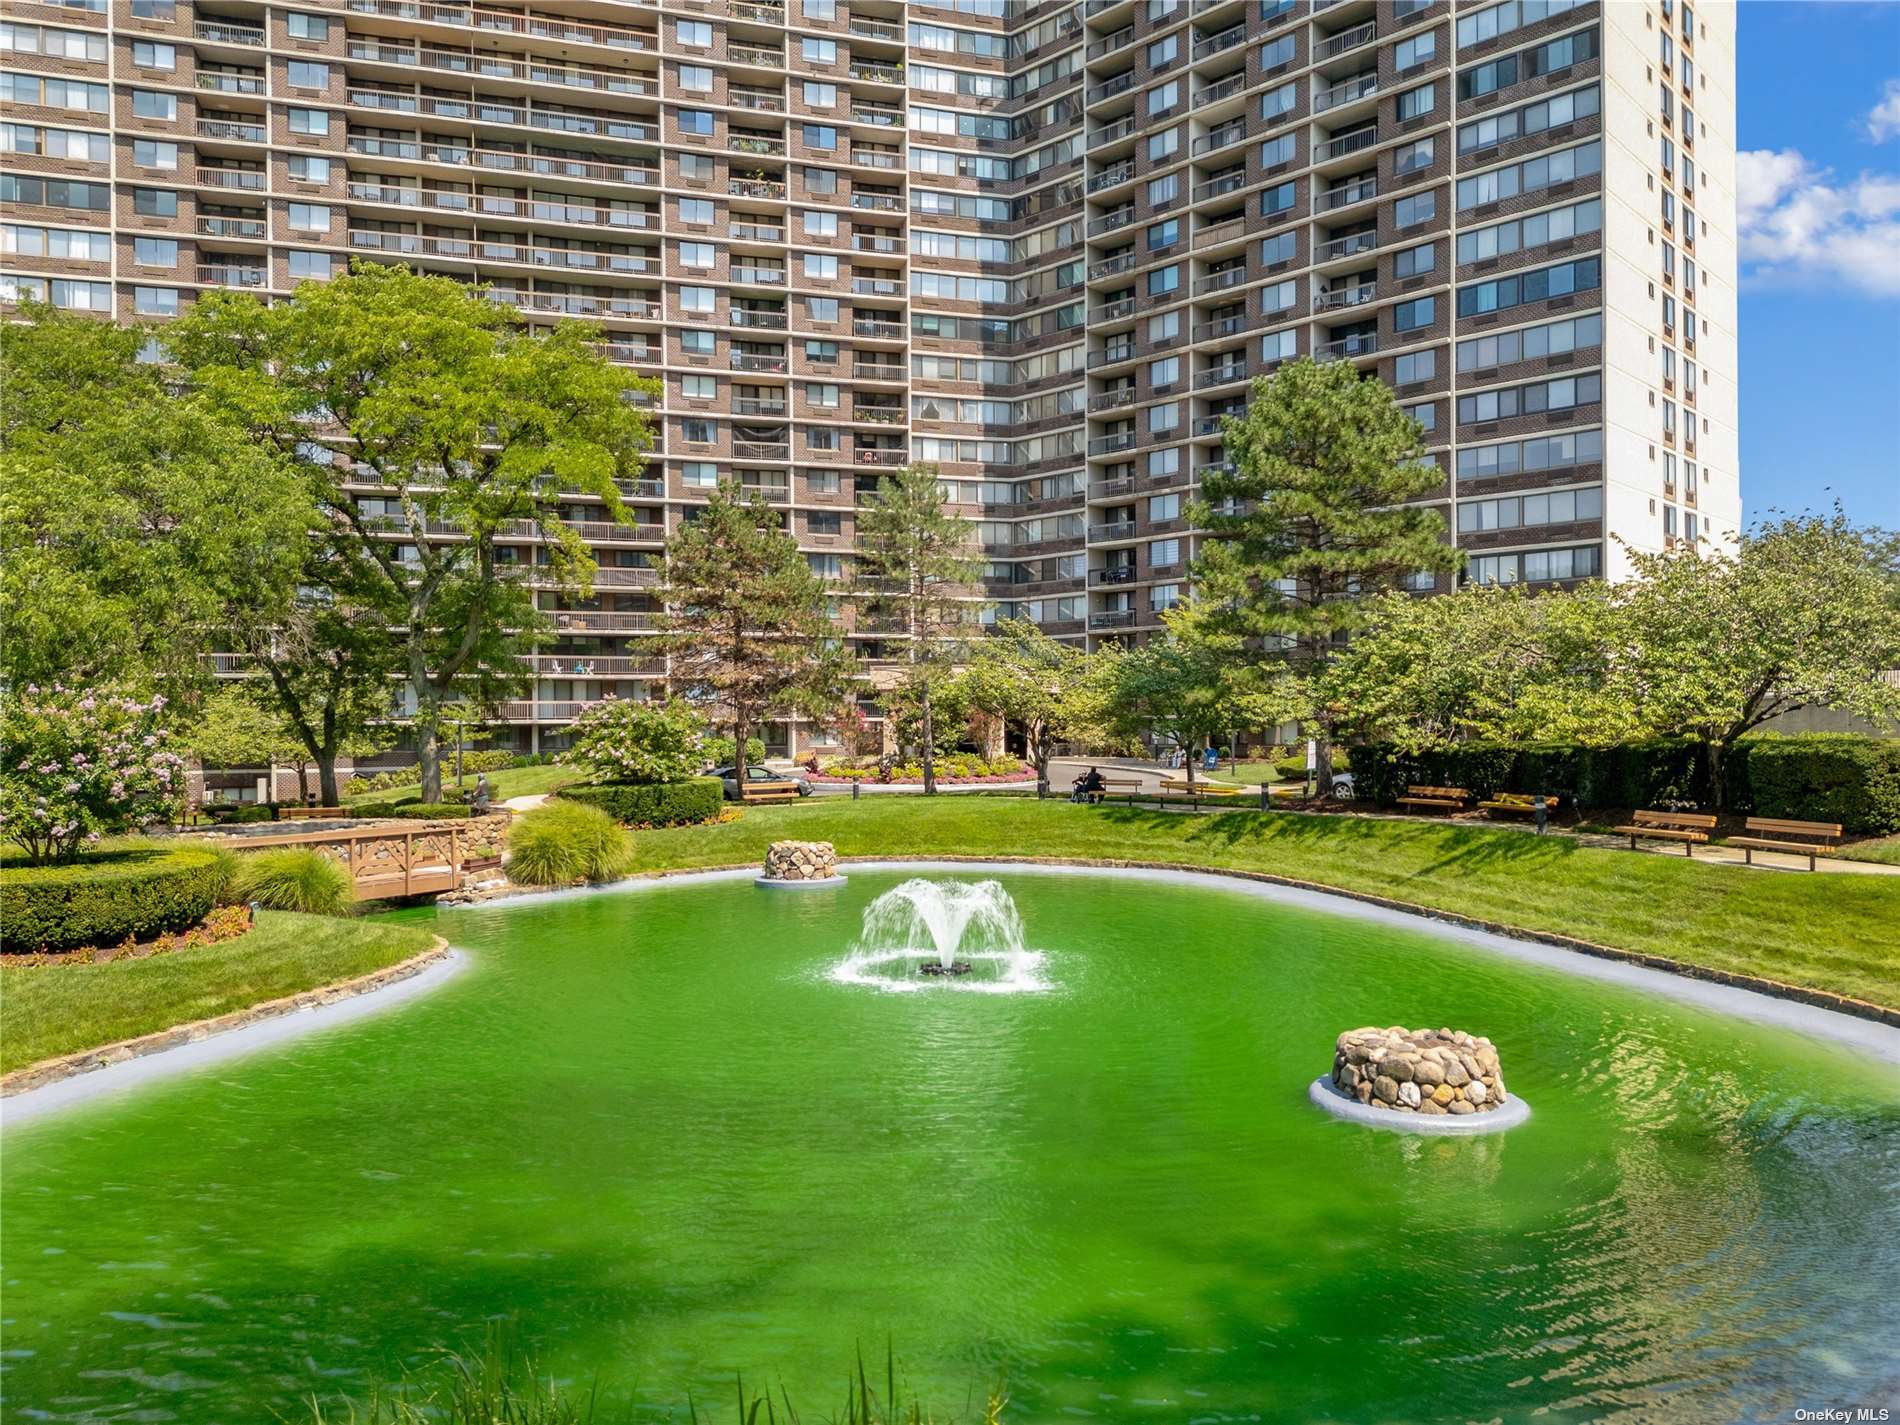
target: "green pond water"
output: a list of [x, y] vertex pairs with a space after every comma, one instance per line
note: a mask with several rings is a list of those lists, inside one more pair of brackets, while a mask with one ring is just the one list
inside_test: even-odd
[[[687, 1390], [730, 1411], [733, 1374], [786, 1387], [809, 1419], [835, 1407], [854, 1350], [895, 1347], [906, 1382], [951, 1415], [1001, 1376], [1016, 1420], [1761, 1420], [1846, 1402], [1894, 1405], [1900, 1386], [1900, 1075], [1861, 1054], [1416, 933], [1213, 890], [1113, 877], [1006, 876], [1049, 987], [1041, 993], [885, 992], [829, 979], [871, 899], [903, 878], [858, 873], [842, 891], [773, 894], [733, 880], [440, 913], [438, 925], [474, 959], [464, 975], [409, 1006], [9, 1130], [4, 1145], [4, 1387], [7, 1419], [244, 1422], [296, 1417], [304, 1395], [359, 1395], [502, 1322], [547, 1366], [655, 1419], [683, 1411]], [[1338, 1031], [1365, 1023], [1458, 1026], [1491, 1035], [1534, 1118], [1501, 1136], [1432, 1140], [1336, 1122], [1305, 1101]]]

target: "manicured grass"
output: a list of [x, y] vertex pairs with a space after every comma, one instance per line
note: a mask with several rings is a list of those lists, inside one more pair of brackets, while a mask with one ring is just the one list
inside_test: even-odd
[[[581, 779], [582, 769], [555, 764], [514, 768], [488, 774], [491, 802], [497, 803], [512, 797], [550, 792]], [[366, 793], [344, 799], [347, 806], [362, 803], [397, 804], [420, 801], [419, 786], [411, 785], [402, 788]], [[444, 767], [443, 785], [445, 793], [456, 785], [451, 762]], [[464, 774], [463, 789], [471, 795], [477, 779], [474, 774]]]
[[1842, 859], [1890, 865], [1900, 865], [1900, 834], [1884, 837], [1867, 839], [1843, 848], [1839, 854]]
[[1699, 863], [1685, 858], [1586, 847], [1566, 836], [1537, 837], [1521, 830], [1391, 819], [1234, 811], [1199, 816], [1153, 810], [986, 797], [895, 797], [748, 808], [739, 822], [637, 833], [639, 870], [758, 863], [771, 840], [785, 838], [832, 840], [842, 856], [1041, 855], [1255, 870], [1393, 898], [1528, 930], [1545, 931], [1712, 968], [1777, 979], [1900, 1008], [1900, 877], [1796, 874]]
[[417, 954], [431, 943], [431, 931], [413, 926], [262, 911], [253, 930], [236, 939], [143, 958], [90, 965], [32, 966], [0, 965], [0, 1073], [48, 1058], [134, 1037], [368, 973]]
[[1275, 770], [1272, 763], [1265, 761], [1245, 761], [1238, 763], [1224, 763], [1212, 776], [1217, 779], [1252, 786], [1277, 784], [1283, 780]]

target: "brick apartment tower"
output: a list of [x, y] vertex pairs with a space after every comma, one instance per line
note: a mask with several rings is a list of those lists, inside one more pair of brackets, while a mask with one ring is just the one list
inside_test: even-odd
[[[369, 257], [486, 283], [527, 322], [600, 321], [615, 359], [665, 378], [662, 451], [629, 496], [641, 523], [627, 530], [578, 499], [568, 513], [600, 553], [597, 598], [572, 608], [543, 591], [562, 638], [539, 655], [534, 695], [505, 708], [519, 747], [558, 748], [577, 710], [606, 693], [638, 697], [664, 670], [645, 648], [665, 531], [716, 480], [733, 477], [778, 505], [821, 573], [847, 571], [859, 493], [904, 461], [934, 462], [981, 532], [996, 606], [1074, 640], [1137, 639], [1182, 592], [1197, 538], [1182, 514], [1252, 379], [1297, 354], [1350, 361], [1388, 382], [1424, 425], [1445, 478], [1435, 495], [1476, 579], [1544, 584], [1628, 573], [1623, 547], [1727, 537], [1737, 524], [1734, 4], [1652, 0], [943, 0], [565, 0], [536, 7], [401, 0], [7, 0], [4, 25], [4, 290], [131, 322], [163, 320], [215, 285], [279, 293]], [[774, 728], [773, 750], [805, 750], [817, 733]]]

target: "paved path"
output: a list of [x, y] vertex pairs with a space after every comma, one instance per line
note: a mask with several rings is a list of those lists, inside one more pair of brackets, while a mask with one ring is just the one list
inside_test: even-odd
[[515, 812], [523, 812], [534, 809], [548, 800], [549, 793], [522, 795], [506, 799], [499, 804]]

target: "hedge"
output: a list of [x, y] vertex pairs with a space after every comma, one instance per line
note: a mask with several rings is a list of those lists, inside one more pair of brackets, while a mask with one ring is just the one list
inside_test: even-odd
[[606, 783], [571, 785], [554, 795], [603, 809], [622, 824], [658, 827], [694, 824], [716, 819], [722, 811], [723, 789], [720, 779], [703, 777], [679, 782], [654, 784]]
[[1736, 781], [1745, 779], [1749, 805], [1757, 816], [1840, 823], [1849, 834], [1884, 835], [1900, 832], [1900, 741], [1845, 734], [1807, 734], [1793, 737], [1768, 737], [1746, 740], [1730, 781], [1732, 802]]
[[133, 846], [96, 853], [72, 864], [36, 867], [16, 863], [0, 866], [0, 920], [6, 951], [65, 951], [87, 946], [109, 946], [191, 928], [203, 921], [216, 902], [228, 869], [221, 857], [210, 849]]
[[407, 819], [465, 819], [475, 814], [472, 805], [463, 803], [441, 803], [433, 804], [410, 802], [391, 804], [359, 804], [350, 811], [352, 816]]

